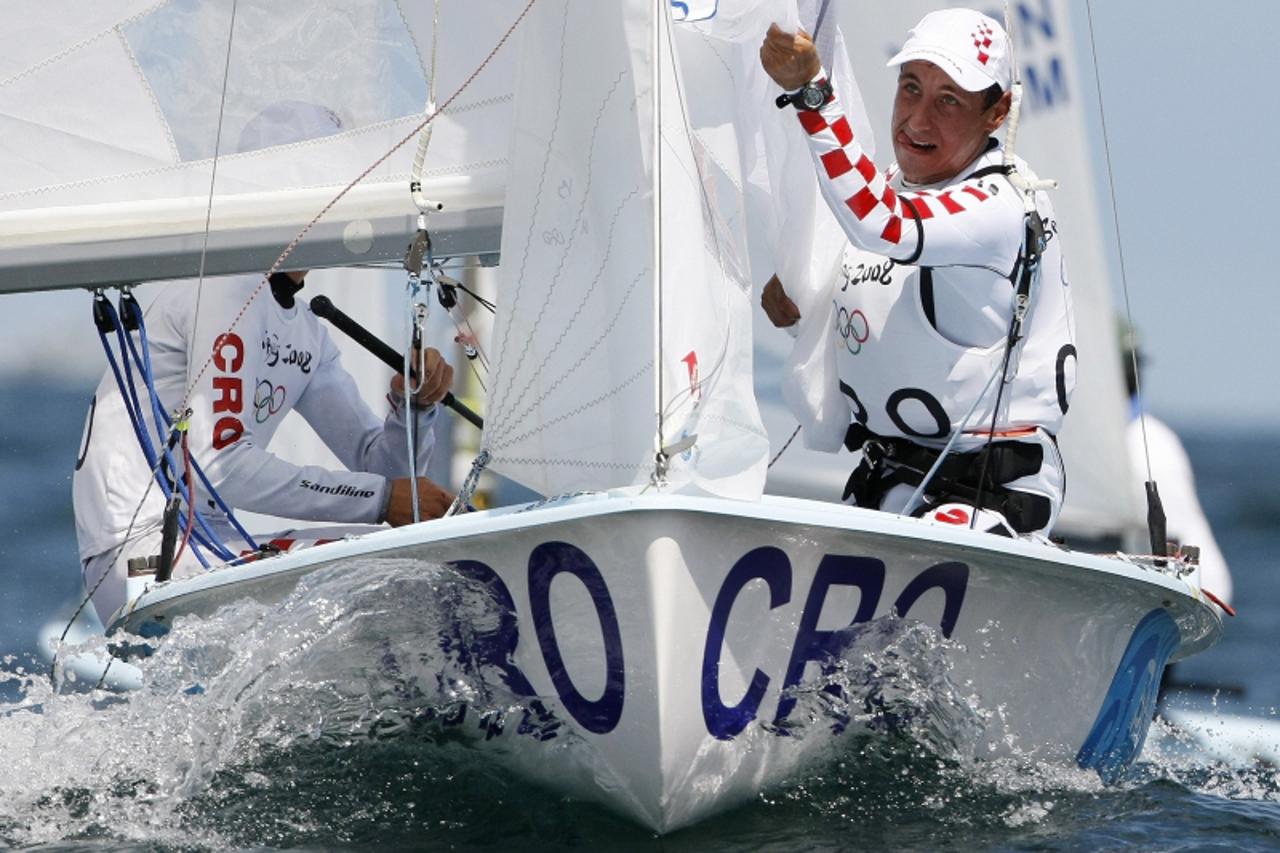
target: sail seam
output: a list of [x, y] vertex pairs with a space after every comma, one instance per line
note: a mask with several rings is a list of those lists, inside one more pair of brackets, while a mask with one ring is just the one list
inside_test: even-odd
[[159, 8], [167, 4], [169, 0], [160, 1], [124, 19], [117, 21], [107, 28], [69, 47], [57, 54], [47, 57], [43, 60], [22, 70], [6, 79], [0, 80], [0, 89], [5, 87], [64, 59], [128, 25], [144, 17]]
[[[621, 299], [610, 323], [573, 364], [569, 370], [565, 371], [535, 400], [523, 411], [513, 417], [502, 417], [501, 424], [520, 423], [546, 400], [580, 367], [584, 366], [589, 358], [612, 334], [637, 286], [651, 270], [645, 268], [634, 278]], [[579, 309], [565, 326], [561, 335], [552, 346], [534, 374], [540, 376], [543, 368], [569, 335], [569, 331], [601, 279], [609, 257], [605, 256], [590, 287], [580, 300]], [[511, 429], [495, 431], [494, 441], [499, 442], [506, 438]], [[620, 205], [613, 221], [615, 226], [621, 210], [630, 196]], [[500, 412], [494, 411], [495, 420], [501, 417]], [[526, 391], [532, 384], [524, 385]]]
[[[200, 170], [211, 162], [211, 157], [198, 160], [183, 161], [158, 167], [4, 192], [0, 192], [0, 201], [39, 196], [43, 194], [120, 182], [127, 183], [139, 179], [172, 172]], [[417, 118], [409, 116], [384, 121], [331, 135], [320, 140], [309, 140], [220, 156], [221, 163], [245, 161], [266, 156], [273, 156], [278, 152], [367, 135]], [[507, 159], [493, 159], [437, 169], [423, 173], [424, 177], [463, 173], [476, 168], [486, 168], [507, 165]], [[512, 100], [512, 95], [503, 95], [472, 102], [458, 109], [448, 109], [447, 114], [452, 115]], [[277, 189], [303, 189], [325, 187], [333, 184], [309, 184], [272, 188]], [[407, 173], [397, 173], [394, 179], [399, 180], [407, 177]], [[441, 109], [437, 114], [445, 114], [447, 110]], [[391, 180], [378, 177], [378, 181]]]
[[[561, 86], [557, 93], [555, 111], [551, 124], [551, 130], [532, 210], [519, 268], [522, 272], [528, 265], [530, 249], [533, 242], [533, 232], [542, 202], [548, 167], [551, 159], [553, 142], [558, 134], [565, 89]], [[490, 405], [496, 412], [502, 409], [501, 401], [511, 389], [514, 376], [508, 377], [504, 384], [500, 375], [495, 383]], [[563, 78], [569, 14], [561, 14], [562, 24], [558, 62], [559, 78]], [[509, 317], [519, 316], [520, 301], [523, 291], [523, 275], [517, 279], [517, 285], [511, 301]], [[511, 331], [514, 323], [508, 322], [503, 330], [503, 340], [498, 352], [506, 352]]]
[[606, 462], [554, 457], [545, 458], [523, 457], [508, 457], [494, 455], [491, 461], [505, 463], [511, 465], [550, 465], [579, 468], [614, 470], [626, 470], [640, 473], [648, 470], [650, 466], [649, 462], [637, 464], [633, 463]]
[[[424, 77], [428, 77], [428, 71], [421, 61], [422, 55], [417, 38], [404, 13], [400, 0], [394, 0], [394, 5], [399, 16], [402, 24], [414, 49], [414, 54], [418, 60], [418, 66]], [[434, 35], [434, 24], [433, 26], [433, 37]]]
[[[523, 348], [515, 360], [510, 374], [513, 382], [515, 377], [520, 374], [520, 369], [560, 285], [565, 279], [563, 272], [576, 243], [582, 225], [583, 215], [590, 197], [595, 165], [594, 149], [597, 136], [605, 112], [622, 81], [627, 75], [625, 71], [619, 74], [602, 100], [591, 133], [588, 152], [585, 184], [581, 192], [581, 199], [557, 266], [550, 276], [551, 284], [533, 322]], [[592, 293], [602, 274], [612, 248], [612, 234], [622, 210], [638, 191], [634, 190], [624, 198], [615, 211], [605, 256], [587, 294]], [[539, 371], [558, 349], [573, 321], [572, 317], [566, 324], [561, 336], [549, 350], [540, 366]], [[528, 392], [530, 385], [525, 383], [509, 408], [513, 410], [519, 406]], [[508, 408], [504, 402], [493, 405], [495, 412]], [[581, 312], [583, 304], [580, 300], [578, 312], [574, 316]], [[507, 386], [508, 390], [514, 390], [510, 381]]]
[[144, 90], [153, 108], [154, 113], [164, 130], [172, 158], [176, 162], [181, 162], [181, 156], [170, 125], [165, 116], [155, 92], [148, 80], [135, 53], [131, 44], [121, 29], [116, 28], [116, 32], [118, 39]]
[[509, 446], [544, 431], [564, 421], [577, 416], [615, 396], [646, 374], [654, 366], [650, 362], [611, 389], [575, 409], [565, 413], [558, 417], [547, 421], [536, 427], [513, 437], [501, 445], [492, 445], [496, 447]]

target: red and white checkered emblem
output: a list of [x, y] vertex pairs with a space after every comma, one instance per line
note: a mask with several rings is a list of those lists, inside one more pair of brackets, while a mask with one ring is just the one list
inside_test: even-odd
[[989, 61], [990, 55], [987, 51], [993, 43], [992, 38], [994, 31], [989, 25], [984, 22], [978, 24], [977, 31], [971, 34], [974, 40], [974, 45], [977, 50], [977, 58], [980, 63], [984, 65]]

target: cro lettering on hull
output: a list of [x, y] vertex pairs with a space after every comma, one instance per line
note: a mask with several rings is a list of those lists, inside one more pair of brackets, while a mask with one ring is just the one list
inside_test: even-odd
[[[969, 574], [968, 565], [954, 561], [936, 563], [913, 575], [889, 604], [885, 597], [887, 566], [879, 557], [825, 553], [814, 572], [798, 577], [785, 550], [764, 545], [744, 553], [723, 576], [702, 622], [694, 626], [693, 638], [701, 654], [696, 690], [683, 695], [698, 708], [707, 735], [730, 741], [761, 716], [765, 697], [772, 685], [776, 706], [768, 718], [780, 732], [795, 704], [794, 689], [800, 686], [811, 663], [820, 667], [838, 658], [847, 646], [847, 630], [888, 612], [907, 617], [923, 596], [936, 590], [944, 602], [937, 628], [949, 638], [963, 609]], [[492, 567], [475, 559], [451, 563], [464, 577], [483, 586], [507, 615], [497, 633], [486, 636], [481, 645], [469, 651], [472, 659], [499, 668], [506, 687], [521, 696], [553, 695], [579, 727], [599, 736], [615, 731], [628, 701], [628, 653], [614, 596], [602, 570], [586, 551], [564, 540], [541, 543], [530, 552], [525, 579], [529, 609], [522, 619], [510, 587]], [[786, 645], [785, 666], [771, 670], [755, 667], [743, 692], [739, 683], [721, 684], [731, 623], [755, 624], [790, 604], [795, 617], [782, 619], [783, 625], [794, 625], [794, 635]], [[550, 691], [538, 691], [516, 660], [522, 645], [522, 628], [535, 636], [524, 641], [525, 659], [536, 649], [537, 669], [547, 674]], [[566, 657], [561, 644], [570, 632], [598, 635], [598, 644], [575, 642], [575, 654]], [[765, 603], [747, 592], [752, 586], [768, 591]], [[561, 584], [562, 593], [553, 604], [552, 586]], [[573, 614], [556, 619], [556, 607]]]

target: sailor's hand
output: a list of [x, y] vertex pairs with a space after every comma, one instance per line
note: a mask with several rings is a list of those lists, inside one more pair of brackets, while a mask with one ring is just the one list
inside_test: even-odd
[[761, 299], [761, 305], [769, 319], [775, 327], [784, 328], [794, 325], [800, 318], [800, 313], [797, 306], [787, 295], [778, 277], [774, 275], [765, 285]]
[[794, 34], [783, 31], [776, 23], [771, 25], [760, 50], [762, 66], [768, 75], [786, 92], [797, 90], [814, 78], [821, 71], [821, 61], [810, 35], [801, 28]]
[[[391, 481], [390, 485], [391, 493], [386, 513], [385, 521], [392, 526], [400, 526], [413, 523], [413, 513], [411, 479], [407, 478], [399, 478]], [[436, 519], [444, 515], [455, 497], [428, 478], [417, 478], [420, 516], [422, 520]]]
[[[451, 389], [454, 373], [453, 368], [436, 349], [428, 347], [425, 351], [414, 350], [412, 362], [413, 368], [418, 375], [418, 389], [413, 396], [415, 405], [429, 405], [440, 401]], [[406, 396], [404, 378], [402, 374], [396, 374], [391, 381], [391, 388], [394, 393], [402, 398]]]

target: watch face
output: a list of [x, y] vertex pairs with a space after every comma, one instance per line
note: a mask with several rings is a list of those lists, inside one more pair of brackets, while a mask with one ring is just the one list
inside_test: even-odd
[[825, 103], [826, 97], [825, 92], [819, 87], [810, 85], [806, 85], [801, 93], [802, 103], [808, 109], [818, 109]]

